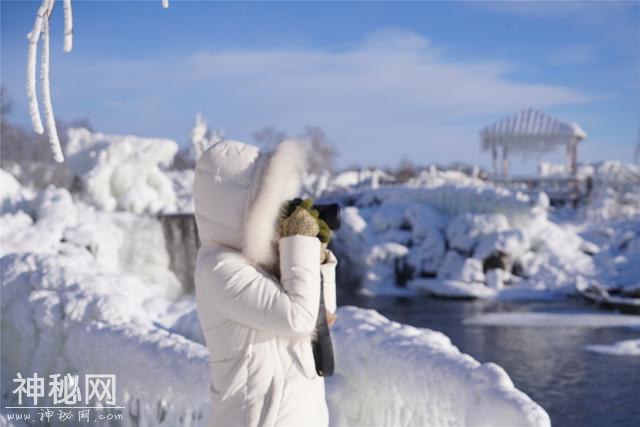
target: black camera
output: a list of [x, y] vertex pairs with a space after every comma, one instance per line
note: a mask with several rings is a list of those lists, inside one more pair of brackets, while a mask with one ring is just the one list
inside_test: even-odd
[[[320, 218], [327, 224], [332, 231], [335, 231], [339, 229], [341, 225], [340, 210], [340, 206], [335, 203], [331, 204], [314, 204], [313, 209], [317, 210]], [[298, 207], [304, 200], [300, 198], [296, 198], [289, 202], [287, 209], [287, 216], [291, 215], [297, 206]]]

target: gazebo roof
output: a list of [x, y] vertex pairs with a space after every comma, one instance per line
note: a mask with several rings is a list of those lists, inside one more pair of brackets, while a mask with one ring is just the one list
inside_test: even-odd
[[521, 152], [545, 152], [553, 150], [559, 146], [563, 146], [572, 141], [580, 141], [586, 138], [587, 134], [579, 125], [562, 121], [538, 110], [528, 109], [494, 123], [482, 129], [480, 133], [483, 150], [489, 150], [496, 146], [508, 147], [510, 151]]

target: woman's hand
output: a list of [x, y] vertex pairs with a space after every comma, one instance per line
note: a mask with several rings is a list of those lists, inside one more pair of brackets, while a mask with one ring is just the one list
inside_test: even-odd
[[308, 198], [301, 202], [289, 216], [283, 220], [281, 227], [281, 236], [284, 237], [295, 235], [302, 235], [316, 237], [321, 241], [320, 264], [324, 264], [329, 257], [329, 253], [327, 247], [331, 239], [332, 232], [326, 222], [319, 217], [319, 212], [313, 208], [313, 199]]
[[303, 235], [312, 237], [316, 237], [320, 231], [320, 228], [316, 219], [304, 206], [300, 205], [295, 209], [293, 213], [283, 220], [281, 227], [281, 236], [286, 237], [296, 235]]

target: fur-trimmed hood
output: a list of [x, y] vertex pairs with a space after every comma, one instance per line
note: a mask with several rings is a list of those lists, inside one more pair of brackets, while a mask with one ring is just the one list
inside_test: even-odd
[[271, 151], [261, 152], [257, 147], [234, 140], [224, 140], [207, 149], [197, 161], [193, 191], [195, 208], [195, 216], [200, 240], [203, 245], [224, 245], [239, 250], [251, 261], [262, 266], [273, 266], [277, 255], [273, 246], [279, 236], [278, 225], [282, 204], [298, 195], [301, 187], [301, 176], [306, 171], [309, 146], [305, 141], [289, 140], [280, 143]]

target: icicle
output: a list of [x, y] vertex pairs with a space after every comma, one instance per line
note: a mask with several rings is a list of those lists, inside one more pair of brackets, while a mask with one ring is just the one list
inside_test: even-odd
[[29, 112], [34, 130], [37, 133], [42, 134], [44, 131], [39, 111], [36, 90], [36, 66], [37, 46], [42, 30], [44, 21], [50, 11], [50, 0], [43, 0], [43, 1], [37, 13], [32, 31], [27, 36], [29, 42], [27, 68], [27, 93], [29, 104]]
[[43, 27], [42, 38], [41, 69], [41, 79], [42, 99], [45, 118], [50, 147], [56, 162], [63, 162], [64, 158], [58, 136], [51, 100], [49, 74], [49, 30], [48, 21], [45, 21]]
[[167, 8], [169, 7], [169, 0], [162, 0], [162, 7], [166, 9]]
[[64, 48], [63, 48], [65, 52], [71, 52], [73, 45], [73, 17], [71, 4], [71, 0], [64, 0]]

